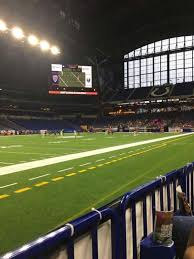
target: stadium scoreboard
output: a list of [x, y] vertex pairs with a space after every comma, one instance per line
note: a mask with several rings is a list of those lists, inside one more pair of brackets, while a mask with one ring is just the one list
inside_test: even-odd
[[49, 94], [55, 94], [80, 95], [98, 95], [97, 91], [92, 87], [92, 66], [71, 65], [53, 64], [51, 66], [51, 83], [49, 87]]

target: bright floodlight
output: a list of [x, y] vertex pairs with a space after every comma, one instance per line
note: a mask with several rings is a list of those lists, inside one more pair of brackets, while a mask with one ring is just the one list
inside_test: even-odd
[[39, 42], [37, 37], [33, 35], [31, 35], [28, 37], [28, 41], [30, 45], [35, 46], [39, 43], [37, 42]]
[[22, 29], [18, 27], [14, 27], [12, 30], [12, 35], [17, 39], [22, 39], [24, 36]]
[[49, 50], [50, 46], [48, 42], [44, 40], [40, 42], [40, 48], [44, 51], [45, 51]]
[[55, 46], [51, 47], [51, 53], [54, 55], [58, 55], [60, 52], [59, 48]]
[[6, 31], [7, 29], [6, 23], [0, 20], [0, 31]]

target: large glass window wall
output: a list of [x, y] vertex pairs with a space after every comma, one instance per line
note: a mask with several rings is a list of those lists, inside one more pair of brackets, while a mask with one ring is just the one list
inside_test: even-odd
[[127, 90], [129, 88], [133, 88], [146, 87], [156, 85], [163, 85], [167, 83], [171, 83], [173, 84], [185, 82], [189, 82], [194, 81], [194, 53], [193, 46], [194, 36], [184, 36], [180, 37], [162, 40], [142, 47], [133, 51], [128, 54], [124, 56], [124, 86]]

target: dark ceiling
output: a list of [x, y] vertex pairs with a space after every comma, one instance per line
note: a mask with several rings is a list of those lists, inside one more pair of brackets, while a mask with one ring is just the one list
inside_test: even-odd
[[[194, 0], [188, 0], [183, 1], [173, 0], [122, 0], [118, 1], [108, 0], [0, 0], [0, 18], [5, 20], [10, 26], [15, 25], [21, 26], [25, 31], [35, 33], [60, 46], [62, 53], [59, 58], [55, 58], [41, 54], [39, 50], [35, 51], [20, 44], [12, 39], [7, 40], [6, 36], [0, 36], [0, 55], [1, 59], [0, 82], [6, 82], [9, 76], [8, 71], [12, 71], [12, 81], [18, 84], [24, 84], [23, 80], [19, 74], [29, 79], [31, 86], [33, 81], [29, 77], [34, 78], [33, 85], [47, 84], [48, 78], [49, 64], [53, 62], [76, 63], [82, 62], [85, 56], [92, 57], [96, 55], [101, 55], [110, 56], [114, 61], [122, 63], [122, 56], [127, 52], [135, 48], [150, 42], [175, 35], [194, 34]], [[27, 79], [24, 80], [26, 85]]]

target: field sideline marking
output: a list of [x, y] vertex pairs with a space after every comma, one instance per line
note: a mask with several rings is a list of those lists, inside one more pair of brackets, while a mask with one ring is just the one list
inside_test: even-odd
[[41, 175], [37, 177], [31, 178], [29, 179], [30, 181], [41, 178], [45, 177], [51, 174], [43, 174], [45, 175]]
[[14, 184], [4, 185], [6, 186], [1, 186], [0, 189], [1, 189], [13, 186], [17, 185], [19, 183], [12, 183]]
[[92, 156], [111, 152], [132, 147], [134, 147], [146, 144], [154, 143], [162, 141], [165, 141], [169, 139], [176, 139], [189, 136], [194, 134], [194, 133], [189, 133], [185, 134], [181, 134], [172, 136], [153, 139], [135, 142], [134, 143], [119, 145], [117, 146], [98, 149], [77, 153], [62, 156], [40, 160], [24, 163], [23, 163], [7, 166], [0, 168], [0, 175], [5, 175], [23, 171], [31, 169], [38, 168], [55, 164], [73, 160]]

